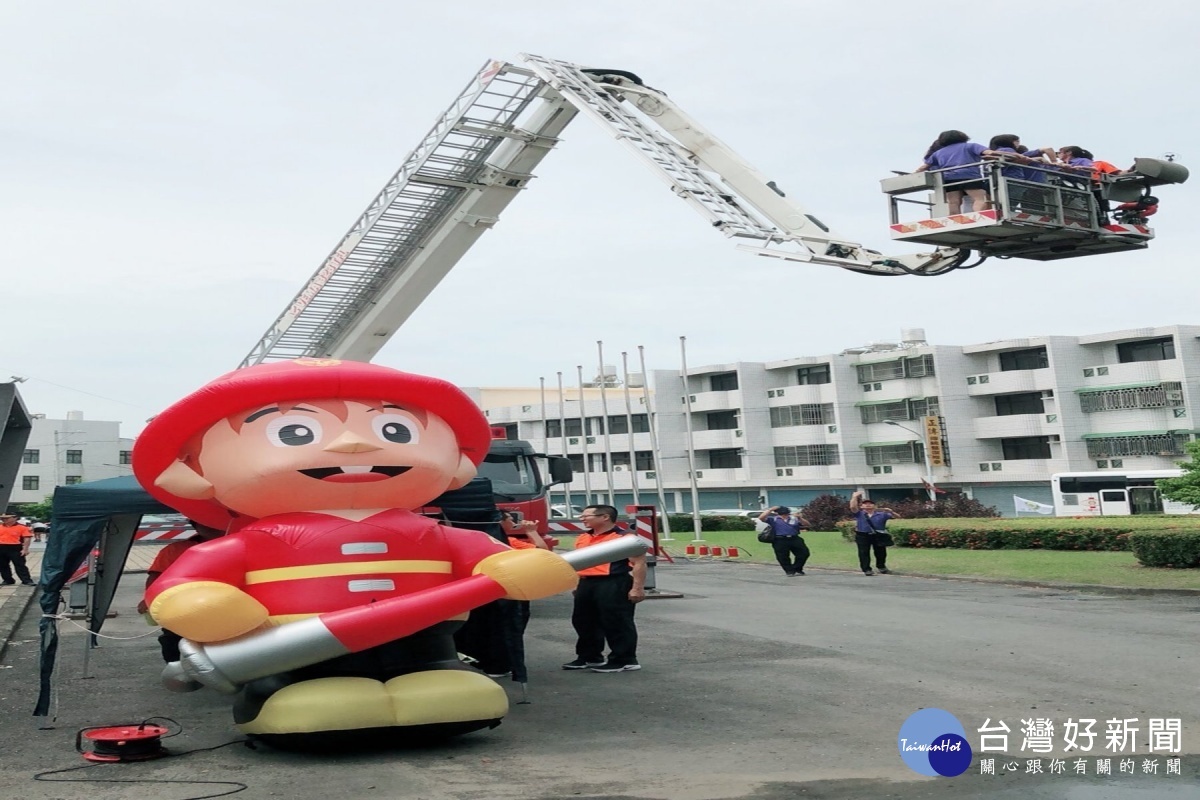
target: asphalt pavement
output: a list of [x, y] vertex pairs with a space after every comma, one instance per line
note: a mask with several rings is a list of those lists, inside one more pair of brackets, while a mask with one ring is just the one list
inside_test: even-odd
[[[1196, 692], [1200, 659], [1200, 597], [1078, 591], [814, 569], [805, 577], [788, 578], [775, 566], [714, 562], [679, 562], [658, 567], [658, 585], [683, 597], [648, 601], [638, 609], [643, 670], [617, 674], [565, 672], [558, 665], [574, 656], [569, 595], [536, 602], [526, 639], [532, 704], [520, 705], [518, 686], [503, 680], [514, 704], [501, 727], [422, 748], [336, 755], [304, 755], [243, 746], [232, 725], [227, 697], [208, 691], [172, 695], [160, 687], [157, 643], [134, 609], [143, 577], [132, 573], [121, 584], [100, 647], [88, 651], [84, 633], [63, 621], [54, 720], [30, 717], [37, 689], [37, 614], [25, 614], [0, 665], [0, 768], [6, 793], [23, 798], [196, 798], [247, 786], [238, 797], [259, 798], [583, 799], [778, 800], [785, 798], [1066, 798], [1081, 800], [1200, 797], [1200, 694]], [[975, 756], [966, 772], [955, 778], [926, 778], [908, 768], [897, 753], [897, 737], [908, 716], [923, 708], [943, 708], [960, 720]], [[84, 727], [132, 723], [167, 716], [181, 732], [165, 741], [173, 757], [35, 776], [84, 764], [75, 750], [76, 732]], [[1088, 753], [1065, 751], [1064, 722], [1094, 717], [1099, 735]], [[1107, 721], [1136, 720], [1133, 747], [1118, 753], [1104, 748]], [[1012, 730], [1006, 751], [981, 753], [979, 728], [1002, 721]], [[1050, 753], [1022, 736], [1023, 720], [1049, 720], [1055, 729]], [[1179, 720], [1179, 731], [1151, 752], [1150, 720]], [[49, 783], [64, 778], [133, 781], [129, 783]], [[1110, 758], [1112, 775], [1097, 774], [1099, 758]]]

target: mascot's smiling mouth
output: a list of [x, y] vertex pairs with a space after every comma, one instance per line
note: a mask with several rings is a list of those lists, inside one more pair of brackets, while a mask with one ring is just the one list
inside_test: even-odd
[[341, 483], [370, 482], [385, 480], [411, 470], [411, 466], [346, 466], [340, 467], [314, 468], [298, 470], [304, 475], [324, 481]]

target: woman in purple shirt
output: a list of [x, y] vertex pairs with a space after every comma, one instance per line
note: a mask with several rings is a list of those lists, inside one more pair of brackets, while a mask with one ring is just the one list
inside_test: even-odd
[[992, 153], [982, 145], [970, 141], [968, 135], [958, 130], [949, 130], [941, 133], [928, 149], [922, 165], [917, 168], [916, 173], [930, 169], [941, 170], [946, 187], [945, 198], [951, 215], [961, 214], [964, 196], [971, 197], [974, 212], [991, 209], [986, 183], [978, 163]]

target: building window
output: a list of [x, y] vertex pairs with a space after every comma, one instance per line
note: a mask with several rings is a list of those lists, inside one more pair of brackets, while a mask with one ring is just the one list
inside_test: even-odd
[[919, 398], [910, 400], [911, 419], [918, 419], [928, 416], [937, 416], [940, 412], [939, 397], [928, 397], [926, 398]]
[[742, 464], [741, 450], [737, 448], [730, 448], [728, 449], [714, 449], [708, 451], [709, 461], [709, 468], [714, 469], [719, 469], [740, 468]]
[[999, 353], [1000, 371], [1029, 370], [1035, 369], [1048, 368], [1048, 356], [1046, 347], [1038, 347]]
[[769, 409], [771, 427], [775, 428], [802, 425], [814, 425], [829, 424], [834, 422], [833, 404], [803, 404], [790, 406], [774, 407]]
[[900, 359], [893, 361], [857, 365], [858, 380], [860, 384], [904, 378], [911, 378], [931, 376], [935, 375], [933, 355], [923, 355], [914, 357]]
[[40, 451], [36, 449], [28, 449], [23, 451], [22, 463], [29, 464], [40, 464]]
[[937, 397], [908, 399], [870, 405], [860, 407], [862, 422], [866, 424], [881, 422], [888, 420], [913, 420], [928, 416], [937, 416], [939, 412], [939, 402]]
[[590, 469], [591, 472], [607, 472], [607, 465], [606, 454], [602, 453], [589, 453]]
[[1123, 363], [1169, 360], [1175, 359], [1175, 347], [1173, 337], [1168, 336], [1160, 338], [1121, 343], [1117, 345], [1118, 362]]
[[786, 446], [774, 448], [775, 467], [813, 466], [836, 465], [840, 463], [837, 445], [828, 444], [818, 445]]
[[812, 366], [798, 368], [797, 373], [798, 385], [804, 385], [830, 384], [831, 380], [830, 364], [821, 364]]
[[864, 448], [867, 464], [873, 466], [877, 465], [911, 463], [921, 463], [924, 459], [924, 447], [919, 441], [896, 445], [868, 446]]
[[1086, 440], [1088, 458], [1105, 458], [1135, 456], [1181, 456], [1186, 454], [1185, 446], [1189, 436], [1180, 434], [1152, 434], [1135, 436], [1118, 436], [1090, 439]]
[[70, 475], [65, 477], [65, 485], [75, 485], [79, 484], [83, 482], [82, 476], [74, 475]]
[[1004, 460], [1018, 460], [1047, 459], [1051, 458], [1051, 454], [1048, 436], [1033, 436], [1001, 439]]
[[132, 451], [119, 451], [119, 464], [124, 465], [131, 465], [132, 461]]
[[609, 434], [625, 434], [629, 432], [628, 420], [626, 416], [622, 415], [609, 416], [607, 421], [608, 427]]
[[1082, 411], [1089, 413], [1116, 410], [1150, 408], [1183, 407], [1183, 391], [1181, 382], [1165, 382], [1156, 386], [1081, 392], [1079, 396]]
[[566, 428], [565, 435], [569, 437], [578, 437], [583, 435], [582, 421], [578, 418], [569, 418], [565, 420]]
[[738, 420], [738, 411], [734, 410], [714, 412], [707, 413], [707, 430], [731, 430], [739, 427]]
[[1039, 414], [1044, 413], [1044, 403], [1040, 392], [1032, 392], [1008, 395], [999, 395], [994, 398], [996, 412], [997, 416], [1032, 414]]
[[40, 477], [35, 475], [31, 476], [22, 476], [22, 490], [38, 490], [40, 487]]
[[725, 373], [715, 374], [710, 377], [710, 387], [711, 391], [727, 391], [739, 389], [738, 376], [736, 372]]
[[611, 462], [614, 468], [629, 468], [631, 461], [630, 454], [627, 452], [613, 452], [611, 455]]
[[83, 464], [83, 450], [67, 450], [65, 454], [65, 464]]
[[567, 456], [572, 468], [573, 473], [577, 476], [583, 474], [584, 470], [584, 462], [583, 455], [578, 453], [572, 453]]
[[905, 420], [912, 419], [907, 399], [893, 402], [881, 403], [860, 407], [861, 419], [864, 424], [880, 422], [887, 420]]
[[561, 420], [545, 420], [545, 436], [548, 438], [559, 438], [562, 434], [562, 427]]
[[652, 451], [635, 451], [635, 466], [637, 470], [651, 471], [655, 469], [653, 455]]
[[490, 427], [503, 429], [504, 433], [503, 438], [507, 440], [515, 440], [519, 439], [518, 428], [518, 423], [506, 423], [508, 424], [496, 425]]

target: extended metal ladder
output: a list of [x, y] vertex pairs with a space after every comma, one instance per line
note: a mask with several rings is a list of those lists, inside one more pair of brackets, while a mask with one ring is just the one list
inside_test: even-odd
[[481, 234], [495, 222], [498, 213], [532, 176], [529, 171], [556, 142], [558, 134], [575, 112], [554, 103], [537, 118], [522, 119], [544, 84], [533, 72], [493, 60], [485, 65], [444, 113], [326, 260], [239, 366], [310, 356], [328, 356], [368, 361]]

